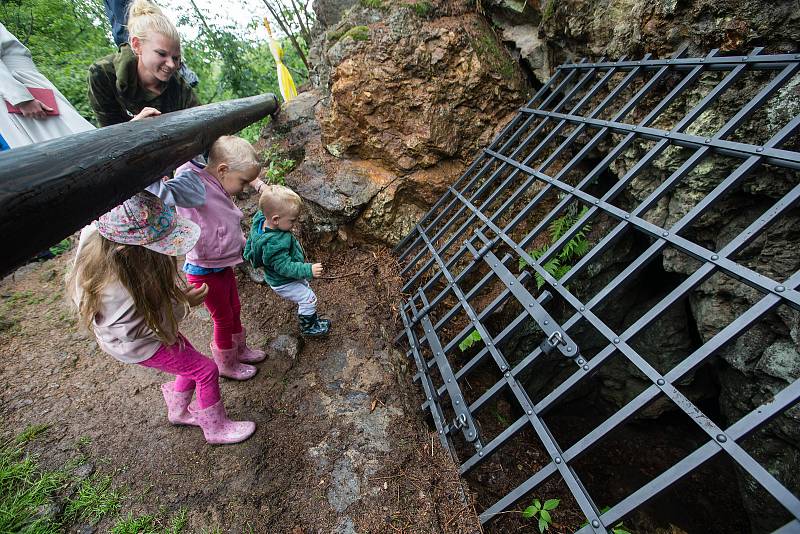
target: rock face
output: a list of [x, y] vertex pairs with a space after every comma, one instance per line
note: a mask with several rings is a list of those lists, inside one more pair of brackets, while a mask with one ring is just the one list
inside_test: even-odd
[[298, 163], [285, 180], [307, 201], [314, 229], [393, 244], [403, 237], [476, 155], [512, 116], [527, 96], [527, 88], [518, 65], [500, 43], [488, 23], [473, 11], [426, 3], [368, 8], [362, 5], [318, 0], [314, 5], [319, 16], [316, 40], [310, 55], [315, 65], [316, 89], [286, 104], [277, 121], [266, 130], [267, 141]]
[[769, 51], [793, 51], [800, 37], [800, 10], [795, 0], [768, 2], [761, 0], [655, 0], [548, 0], [520, 3], [515, 0], [494, 0], [488, 7], [491, 18], [502, 30], [502, 40], [517, 50], [522, 62], [535, 77], [533, 84], [543, 82], [552, 74], [548, 70], [564, 61], [587, 57], [597, 59], [604, 56], [611, 59], [626, 55], [638, 57], [646, 53], [667, 56], [686, 44], [689, 54], [705, 54], [711, 49], [747, 51], [754, 46], [766, 46]]
[[[355, 237], [396, 244], [464, 170], [478, 149], [486, 145], [526, 99], [526, 83], [536, 89], [550, 77], [558, 63], [583, 57], [667, 56], [686, 45], [688, 55], [701, 55], [716, 47], [725, 52], [748, 53], [757, 45], [769, 52], [797, 52], [800, 39], [800, 8], [796, 0], [652, 0], [544, 0], [537, 2], [490, 0], [481, 3], [483, 18], [474, 7], [452, 3], [389, 4], [343, 0], [316, 0], [317, 37], [311, 51], [315, 89], [290, 102], [266, 132], [267, 140], [297, 163], [285, 180], [307, 200], [312, 228], [348, 240]], [[800, 320], [796, 311], [782, 308], [726, 348], [701, 375], [689, 374], [679, 386], [695, 402], [718, 404], [723, 423], [732, 424], [800, 376]], [[658, 370], [668, 369], [739, 316], [760, 297], [754, 290], [725, 276], [713, 276], [693, 291], [688, 300], [670, 310], [660, 323], [636, 340], [636, 347]], [[761, 168], [682, 234], [717, 251], [798, 182], [798, 174]], [[747, 450], [794, 492], [800, 491], [800, 409], [794, 408], [760, 431]], [[794, 210], [738, 254], [739, 262], [776, 280], [784, 280], [800, 268], [796, 244], [800, 241], [800, 212]], [[711, 156], [645, 215], [654, 224], [672, 226], [732, 171], [730, 159]], [[750, 121], [736, 130], [740, 139], [766, 140], [800, 112], [800, 75], [796, 77]], [[624, 208], [634, 207], [686, 159], [679, 148], [669, 147], [648, 171], [636, 177], [618, 204]], [[617, 360], [598, 374], [601, 389], [592, 393], [620, 407], [646, 384], [625, 362]], [[686, 130], [693, 134], [714, 133], [749, 97], [760, 80], [757, 75], [734, 91], [727, 93]], [[661, 296], [650, 287], [633, 287], [614, 309], [605, 311], [604, 319], [616, 330], [630, 324]], [[743, 505], [758, 529], [771, 530], [782, 517], [763, 492], [742, 475]], [[697, 262], [668, 249], [657, 262], [657, 274], [665, 280], [680, 280], [695, 272]], [[590, 287], [602, 287], [630, 261], [631, 243], [621, 241], [615, 262], [590, 267]], [[662, 121], [673, 124], [717, 82], [712, 76], [703, 79], [668, 109]], [[610, 166], [610, 179], [620, 178], [643, 154], [643, 148], [634, 144]], [[555, 359], [527, 385], [534, 391], [570, 368]], [[541, 341], [538, 331], [523, 331], [513, 343], [523, 355]], [[641, 416], [654, 418], [673, 408], [670, 402], [655, 402]], [[599, 159], [620, 139], [612, 135], [598, 150]], [[587, 334], [580, 346], [593, 349], [601, 343]], [[641, 119], [642, 110], [633, 109], [628, 120]]]

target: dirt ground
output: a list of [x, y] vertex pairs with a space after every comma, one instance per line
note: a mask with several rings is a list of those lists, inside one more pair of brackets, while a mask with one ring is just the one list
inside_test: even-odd
[[[332, 334], [325, 340], [306, 340], [295, 360], [275, 354], [259, 366], [257, 377], [243, 383], [221, 379], [223, 400], [232, 416], [256, 421], [256, 434], [242, 445], [208, 446], [198, 428], [169, 425], [159, 386], [170, 377], [145, 367], [121, 364], [99, 351], [92, 337], [77, 331], [73, 317], [64, 300], [63, 279], [73, 253], [24, 267], [0, 283], [0, 397], [1, 437], [10, 437], [37, 423], [51, 426], [32, 446], [44, 466], [59, 466], [74, 457], [78, 448], [89, 456], [97, 473], [113, 474], [114, 485], [128, 490], [123, 512], [146, 513], [188, 511], [188, 531], [303, 533], [403, 532], [472, 533], [480, 531], [471, 496], [459, 480], [455, 466], [432, 437], [419, 409], [420, 395], [405, 357], [390, 345], [399, 328], [392, 307], [396, 305], [398, 281], [387, 250], [319, 247], [313, 258], [326, 264], [326, 279], [314, 282], [323, 314], [332, 320]], [[243, 320], [253, 345], [265, 348], [280, 335], [299, 338], [295, 308], [238, 271]], [[184, 321], [181, 330], [199, 350], [208, 347], [212, 331], [210, 317], [201, 306]], [[95, 529], [104, 533], [113, 522], [106, 517]]]

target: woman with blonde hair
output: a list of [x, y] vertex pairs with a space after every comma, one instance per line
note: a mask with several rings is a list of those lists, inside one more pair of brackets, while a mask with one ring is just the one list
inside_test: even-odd
[[118, 52], [97, 60], [89, 69], [89, 99], [100, 125], [105, 126], [158, 115], [200, 105], [188, 81], [176, 74], [182, 65], [180, 37], [175, 27], [157, 6], [148, 0], [134, 0], [130, 5], [127, 25], [129, 37], [129, 43], [120, 47]]

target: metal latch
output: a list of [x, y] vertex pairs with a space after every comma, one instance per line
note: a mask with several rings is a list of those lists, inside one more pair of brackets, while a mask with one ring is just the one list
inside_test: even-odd
[[541, 343], [540, 348], [545, 354], [549, 354], [555, 349], [561, 345], [565, 345], [567, 344], [562, 335], [560, 331], [553, 331], [547, 339]]

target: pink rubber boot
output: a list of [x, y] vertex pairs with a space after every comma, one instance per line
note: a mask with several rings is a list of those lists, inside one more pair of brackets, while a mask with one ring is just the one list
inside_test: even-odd
[[255, 423], [251, 421], [232, 421], [228, 417], [221, 399], [215, 404], [204, 409], [200, 409], [193, 405], [189, 407], [189, 410], [194, 417], [198, 425], [202, 428], [205, 438], [209, 444], [229, 444], [242, 442], [251, 436], [255, 430]]
[[239, 334], [233, 334], [233, 341], [239, 352], [238, 359], [240, 362], [247, 363], [257, 363], [263, 361], [266, 357], [266, 352], [259, 350], [255, 350], [247, 346], [246, 341], [246, 331], [244, 328]]
[[174, 391], [174, 382], [169, 382], [162, 385], [161, 388], [168, 411], [168, 420], [175, 425], [191, 425], [198, 426], [192, 414], [187, 409], [192, 399], [195, 390], [191, 390], [184, 392], [178, 392]]
[[212, 342], [210, 346], [213, 358], [218, 368], [220, 376], [236, 380], [246, 380], [252, 378], [257, 373], [257, 368], [251, 365], [240, 363], [238, 356], [239, 350], [237, 346], [227, 349], [220, 349]]

